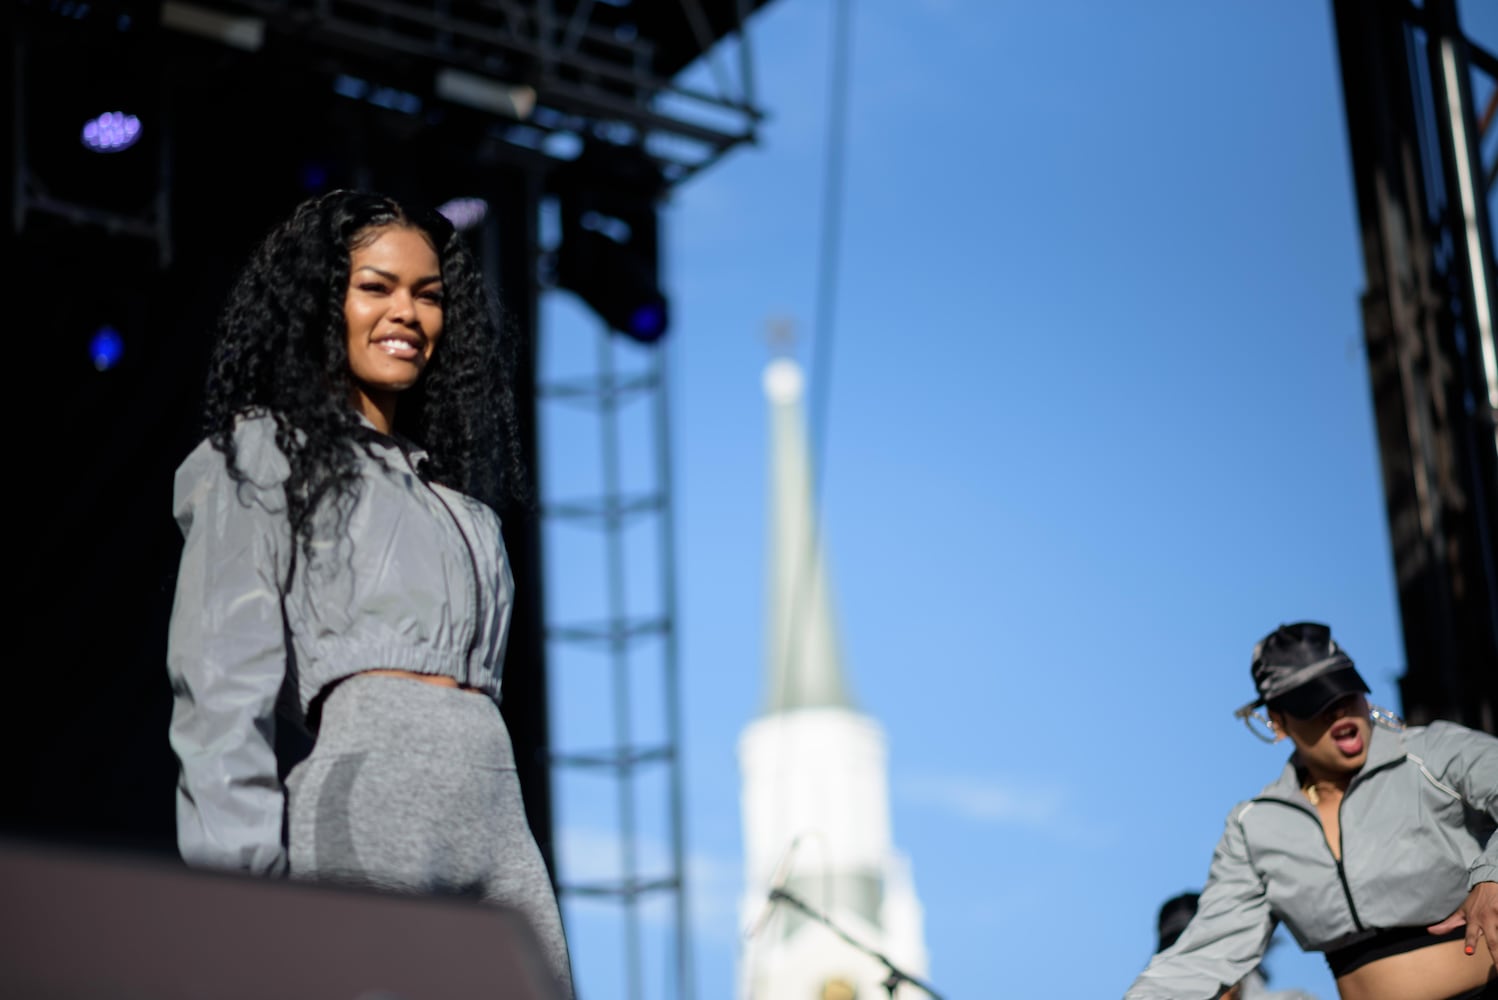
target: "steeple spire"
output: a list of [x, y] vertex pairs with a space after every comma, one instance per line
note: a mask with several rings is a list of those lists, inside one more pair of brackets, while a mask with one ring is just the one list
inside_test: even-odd
[[[915, 892], [909, 861], [892, 845], [886, 741], [878, 722], [854, 709], [842, 659], [827, 565], [823, 556], [802, 407], [803, 376], [794, 361], [781, 356], [767, 366], [763, 378], [771, 416], [766, 650], [767, 710], [747, 724], [738, 745], [742, 772], [746, 887], [741, 910], [747, 937], [740, 964], [739, 1000], [828, 997], [852, 983], [859, 998], [883, 996], [889, 972], [882, 962], [847, 942], [862, 941], [912, 976], [925, 976], [928, 965], [921, 904]], [[779, 889], [824, 915], [830, 927], [806, 918], [774, 892]]]
[[812, 479], [802, 403], [804, 380], [800, 367], [789, 357], [777, 357], [765, 368], [764, 388], [770, 407], [770, 506], [766, 646], [767, 695], [766, 712], [770, 714], [804, 708], [854, 707], [844, 670], [828, 575], [812, 492]]

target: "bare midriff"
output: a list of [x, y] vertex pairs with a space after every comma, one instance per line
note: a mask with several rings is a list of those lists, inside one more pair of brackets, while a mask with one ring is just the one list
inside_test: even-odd
[[483, 693], [481, 689], [460, 683], [454, 678], [443, 675], [424, 674], [410, 671], [390, 668], [378, 668], [362, 671], [359, 676], [382, 676], [413, 680], [434, 686], [451, 688], [474, 693]]
[[1337, 978], [1336, 982], [1341, 1000], [1444, 1000], [1476, 989], [1498, 976], [1488, 950], [1480, 942], [1475, 955], [1469, 956], [1464, 953], [1464, 942], [1458, 939], [1379, 959]]

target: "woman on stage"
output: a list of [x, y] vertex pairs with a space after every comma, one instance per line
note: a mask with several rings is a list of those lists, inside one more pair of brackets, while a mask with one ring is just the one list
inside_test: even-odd
[[[381, 195], [339, 191], [304, 203], [255, 251], [231, 295], [221, 321], [204, 401], [207, 437], [177, 470], [174, 509], [185, 540], [169, 636], [169, 668], [175, 700], [169, 738], [181, 764], [177, 801], [179, 847], [190, 864], [411, 891], [466, 895], [519, 908], [539, 933], [548, 969], [565, 996], [572, 995], [567, 951], [552, 886], [524, 815], [508, 732], [497, 709], [513, 587], [495, 508], [521, 492], [510, 378], [495, 310], [460, 235], [437, 213], [418, 214]], [[274, 747], [277, 713], [316, 735], [312, 753], [281, 781]]]
[[1445, 722], [1406, 728], [1381, 710], [1369, 710], [1364, 683], [1325, 625], [1306, 622], [1280, 627], [1256, 645], [1251, 668], [1259, 697], [1237, 713], [1247, 720], [1264, 707], [1272, 740], [1288, 739], [1295, 749], [1280, 778], [1231, 811], [1195, 915], [1174, 945], [1157, 955], [1127, 993], [1127, 1000], [1206, 1000], [1238, 982], [1260, 962], [1277, 922], [1284, 921], [1303, 949], [1325, 951], [1342, 1000], [1449, 1000], [1498, 997], [1498, 840], [1492, 836], [1498, 817], [1498, 738]]

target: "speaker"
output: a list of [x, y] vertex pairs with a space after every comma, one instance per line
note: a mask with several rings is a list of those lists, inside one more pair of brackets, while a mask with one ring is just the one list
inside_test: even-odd
[[542, 961], [537, 937], [519, 912], [474, 901], [398, 895], [225, 873], [194, 871], [158, 860], [89, 853], [15, 841], [0, 841], [0, 994], [44, 1000], [109, 997], [130, 1000], [274, 998], [332, 1000], [442, 1000], [483, 997], [522, 1000], [562, 1000]]

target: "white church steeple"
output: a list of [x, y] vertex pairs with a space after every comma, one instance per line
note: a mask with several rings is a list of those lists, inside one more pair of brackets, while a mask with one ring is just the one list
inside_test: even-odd
[[[889, 970], [786, 902], [770, 905], [770, 889], [780, 886], [822, 914], [847, 935], [887, 957], [908, 975], [924, 978], [928, 969], [920, 909], [906, 860], [893, 849], [890, 831], [885, 741], [878, 723], [856, 711], [843, 665], [829, 577], [813, 504], [811, 471], [801, 405], [804, 377], [792, 359], [774, 359], [765, 371], [764, 385], [770, 408], [770, 513], [765, 666], [767, 695], [763, 714], [749, 724], [740, 738], [746, 870], [743, 922], [748, 934], [740, 962], [740, 1000], [876, 1000], [888, 996], [882, 984]], [[907, 985], [895, 995], [904, 999], [924, 995]]]
[[800, 368], [788, 357], [773, 359], [764, 372], [764, 389], [770, 404], [771, 505], [765, 655], [767, 686], [767, 714], [816, 707], [853, 708], [844, 672], [825, 562], [813, 504], [811, 471], [801, 405], [804, 381]]

